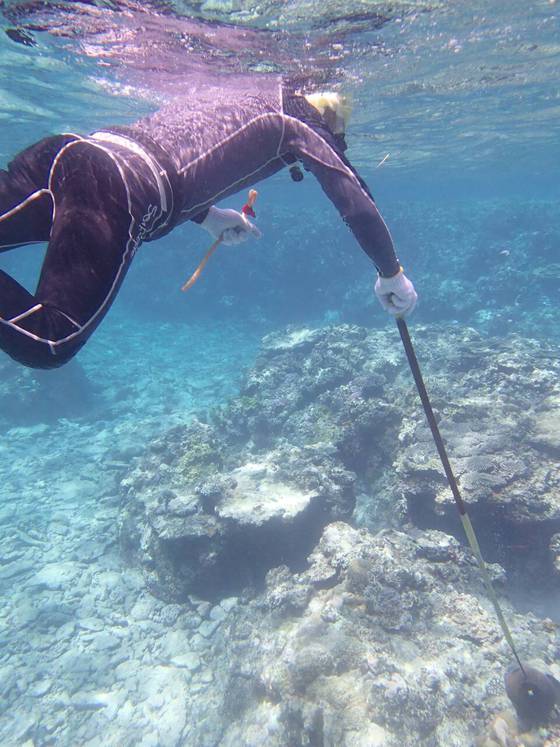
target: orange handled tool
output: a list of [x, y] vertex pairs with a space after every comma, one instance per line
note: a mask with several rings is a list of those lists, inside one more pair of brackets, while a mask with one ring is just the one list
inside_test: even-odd
[[241, 212], [245, 215], [248, 215], [254, 218], [256, 215], [253, 209], [254, 204], [258, 195], [258, 191], [251, 189], [248, 193], [248, 198], [246, 203], [243, 207]]
[[[206, 254], [188, 281], [183, 284], [180, 291], [187, 291], [197, 280], [210, 257], [222, 241], [222, 235], [219, 236], [210, 247]], [[256, 217], [253, 207], [258, 195], [257, 191], [253, 189], [249, 191], [247, 201], [243, 207], [241, 212], [246, 216]]]

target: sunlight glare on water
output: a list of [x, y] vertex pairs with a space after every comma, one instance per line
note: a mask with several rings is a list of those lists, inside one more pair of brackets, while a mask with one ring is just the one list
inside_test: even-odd
[[[11, 2], [8, 15], [21, 25], [42, 25], [45, 30], [33, 33], [39, 48], [22, 48], [4, 38], [2, 60], [4, 74], [21, 79], [4, 101], [4, 116], [16, 116], [22, 121], [57, 125], [84, 111], [72, 112], [72, 104], [80, 100], [94, 120], [143, 112], [144, 108], [172, 94], [202, 64], [223, 73], [240, 70], [281, 72], [340, 87], [353, 97], [354, 111], [351, 134], [352, 158], [363, 167], [377, 163], [389, 152], [391, 170], [429, 169], [441, 173], [484, 170], [494, 166], [506, 171], [521, 170], [536, 174], [546, 172], [551, 149], [558, 154], [560, 99], [557, 78], [560, 67], [559, 5], [548, 0], [497, 2], [482, 0], [467, 3], [450, 0], [446, 2], [361, 3], [321, 2], [261, 3], [221, 2], [161, 4], [152, 12], [149, 5], [126, 3], [123, 10], [111, 10], [111, 5], [70, 7], [53, 23], [51, 10]], [[36, 101], [39, 87], [46, 86], [53, 94]], [[51, 70], [59, 71], [60, 86]]]

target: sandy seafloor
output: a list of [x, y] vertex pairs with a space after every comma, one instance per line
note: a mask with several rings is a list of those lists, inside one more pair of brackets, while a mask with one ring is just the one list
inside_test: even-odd
[[[126, 566], [118, 547], [118, 479], [153, 436], [233, 394], [244, 366], [251, 364], [258, 340], [237, 327], [214, 329], [201, 325], [146, 323], [135, 328], [116, 311], [97, 333], [96, 340], [78, 356], [86, 377], [97, 388], [82, 416], [57, 418], [52, 405], [52, 420], [7, 428], [0, 443], [0, 538], [1, 556], [0, 585], [3, 603], [0, 609], [0, 745], [44, 744], [73, 745], [174, 744], [190, 716], [186, 685], [191, 696], [211, 686], [200, 673], [198, 683], [192, 682], [187, 631], [178, 618], [189, 613], [187, 608], [162, 603], [146, 592], [140, 572]], [[57, 371], [38, 374], [55, 379]], [[80, 391], [69, 391], [67, 396], [78, 397]]]

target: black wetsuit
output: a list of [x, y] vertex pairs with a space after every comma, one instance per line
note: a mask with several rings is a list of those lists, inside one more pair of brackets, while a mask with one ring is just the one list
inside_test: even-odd
[[80, 349], [109, 309], [140, 243], [161, 237], [185, 220], [203, 221], [211, 204], [243, 189], [298, 160], [313, 173], [382, 275], [391, 276], [400, 269], [390, 235], [368, 190], [344, 156], [344, 140], [332, 134], [316, 110], [277, 79], [256, 79], [249, 84], [226, 83], [218, 89], [210, 85], [196, 86], [190, 95], [129, 126], [109, 128], [85, 137], [70, 133], [48, 138], [20, 153], [0, 175], [0, 252], [24, 244], [49, 241], [37, 289], [33, 296], [4, 271], [0, 271], [0, 347], [15, 359], [29, 366], [48, 368], [62, 365]]

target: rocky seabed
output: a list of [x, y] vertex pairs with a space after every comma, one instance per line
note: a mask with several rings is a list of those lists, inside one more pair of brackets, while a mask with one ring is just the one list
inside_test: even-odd
[[[96, 745], [173, 747], [330, 745], [338, 747], [560, 745], [559, 724], [519, 736], [502, 684], [511, 661], [473, 559], [465, 547], [394, 332], [342, 325], [320, 329], [289, 329], [265, 338], [256, 361], [229, 403], [209, 413], [190, 415], [204, 399], [199, 390], [178, 418], [163, 405], [155, 412], [140, 384], [127, 398], [115, 384], [115, 410], [93, 423], [73, 412], [48, 425], [40, 419], [10, 427], [0, 447], [4, 487], [1, 508], [0, 745]], [[425, 327], [413, 331], [450, 454], [488, 556], [491, 572], [523, 658], [560, 677], [557, 590], [560, 511], [558, 348], [514, 336], [498, 342], [469, 329]], [[86, 380], [75, 374], [66, 385], [78, 393]], [[210, 354], [205, 371], [199, 358], [200, 379], [217, 365]], [[25, 374], [28, 396], [37, 397], [37, 385]], [[137, 405], [127, 418], [125, 402]]]

